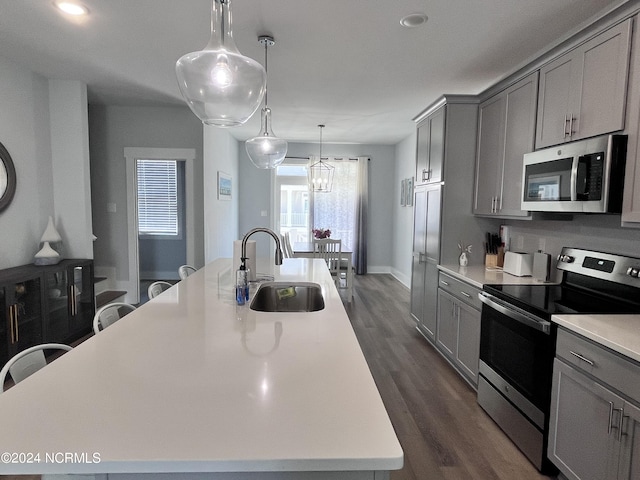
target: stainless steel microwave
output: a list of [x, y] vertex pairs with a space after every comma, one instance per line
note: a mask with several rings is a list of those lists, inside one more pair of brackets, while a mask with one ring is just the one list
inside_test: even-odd
[[627, 135], [604, 135], [536, 151], [524, 155], [523, 164], [523, 196], [521, 206], [522, 210], [550, 212], [597, 213], [620, 213], [622, 206], [627, 140]]

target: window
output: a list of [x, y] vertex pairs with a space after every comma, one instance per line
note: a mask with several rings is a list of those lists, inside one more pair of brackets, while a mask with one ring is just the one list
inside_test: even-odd
[[311, 229], [310, 212], [310, 194], [308, 188], [307, 165], [288, 160], [289, 162], [279, 165], [276, 169], [276, 210], [277, 214], [276, 219], [277, 223], [276, 228], [280, 234], [289, 233], [292, 243], [311, 241], [310, 234]]
[[315, 193], [313, 200], [313, 228], [331, 229], [331, 238], [341, 239], [343, 247], [352, 250], [356, 247], [356, 235], [355, 237], [357, 204], [358, 198], [358, 162], [348, 159], [331, 158], [326, 162], [335, 167], [332, 190], [327, 193]]
[[136, 163], [138, 204], [138, 215], [139, 235], [146, 235], [178, 236], [180, 234], [178, 210], [178, 168], [176, 160], [148, 160], [138, 159]]

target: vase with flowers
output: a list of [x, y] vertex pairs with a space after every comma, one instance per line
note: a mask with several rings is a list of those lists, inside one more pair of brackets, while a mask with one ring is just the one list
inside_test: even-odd
[[313, 229], [312, 231], [315, 239], [320, 239], [330, 238], [331, 233], [330, 229]]

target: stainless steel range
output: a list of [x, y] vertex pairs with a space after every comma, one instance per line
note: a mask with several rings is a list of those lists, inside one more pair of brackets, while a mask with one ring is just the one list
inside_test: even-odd
[[557, 268], [563, 271], [562, 283], [558, 285], [535, 284], [531, 285], [485, 285], [480, 297], [482, 303], [478, 403], [497, 423], [539, 470], [546, 472], [555, 470], [546, 455], [553, 364], [557, 327], [551, 321], [552, 314], [561, 313], [640, 313], [640, 258], [565, 247], [558, 257]]

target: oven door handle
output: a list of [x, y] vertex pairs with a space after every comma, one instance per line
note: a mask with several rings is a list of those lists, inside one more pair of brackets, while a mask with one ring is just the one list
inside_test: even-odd
[[491, 295], [485, 292], [480, 292], [478, 296], [481, 302], [512, 319], [542, 332], [546, 334], [550, 334], [551, 322], [531, 316], [516, 310], [511, 306], [505, 304]]

